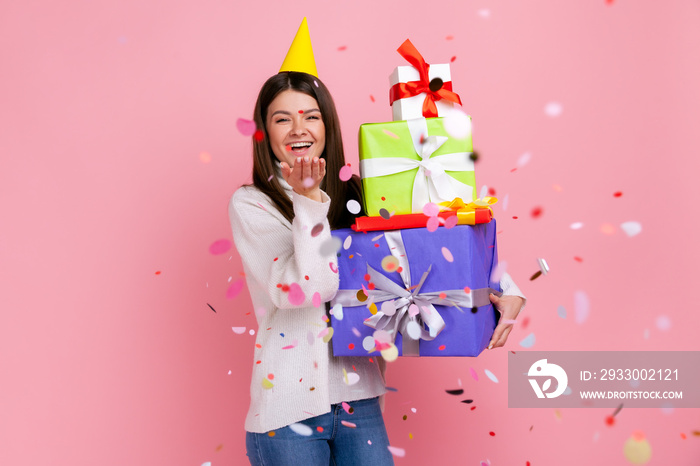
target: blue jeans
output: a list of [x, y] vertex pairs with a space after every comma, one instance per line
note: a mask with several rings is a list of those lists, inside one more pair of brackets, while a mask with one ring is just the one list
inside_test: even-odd
[[[299, 423], [311, 427], [312, 434], [308, 436], [298, 434], [287, 426], [274, 431], [274, 435], [246, 432], [246, 445], [247, 455], [252, 466], [271, 466], [275, 465], [292, 466], [342, 466], [359, 465], [385, 466], [394, 465], [392, 455], [388, 449], [389, 441], [377, 398], [347, 402], [355, 410], [349, 415], [340, 404], [333, 404], [329, 413], [304, 420]], [[340, 421], [345, 421], [355, 424], [355, 428], [344, 425]]]

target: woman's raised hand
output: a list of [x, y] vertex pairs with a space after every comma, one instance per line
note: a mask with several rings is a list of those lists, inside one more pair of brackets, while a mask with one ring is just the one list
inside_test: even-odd
[[297, 157], [294, 166], [290, 167], [285, 161], [280, 163], [283, 178], [293, 189], [298, 194], [303, 195], [319, 202], [322, 201], [320, 185], [326, 173], [326, 168], [325, 159], [316, 157], [311, 160], [307, 157]]

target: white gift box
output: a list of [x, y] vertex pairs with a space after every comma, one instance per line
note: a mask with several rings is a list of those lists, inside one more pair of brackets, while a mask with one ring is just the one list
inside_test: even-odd
[[[436, 100], [437, 115], [424, 115], [422, 110], [427, 93], [422, 93], [415, 96], [398, 99], [391, 103], [392, 107], [393, 121], [407, 120], [424, 117], [443, 117], [454, 107], [453, 103], [444, 99]], [[398, 66], [390, 76], [390, 84], [393, 88], [397, 83], [406, 83], [414, 81], [420, 81], [420, 75], [418, 70], [412, 66]], [[435, 64], [429, 66], [429, 80], [431, 81], [437, 78], [441, 79], [445, 83], [451, 82], [450, 64]]]

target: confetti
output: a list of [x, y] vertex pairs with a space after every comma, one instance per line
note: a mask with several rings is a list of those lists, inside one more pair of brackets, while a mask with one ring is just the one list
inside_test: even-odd
[[535, 337], [534, 333], [531, 333], [528, 335], [523, 339], [519, 342], [520, 346], [524, 348], [531, 348], [535, 343]]
[[353, 414], [354, 413], [354, 409], [346, 402], [342, 402], [342, 406], [345, 411], [349, 414]]
[[373, 337], [371, 336], [367, 336], [363, 339], [362, 344], [363, 348], [368, 352], [370, 352], [375, 349], [375, 341]]
[[576, 291], [574, 294], [574, 305], [575, 321], [577, 324], [581, 324], [587, 320], [590, 310], [589, 305], [589, 301], [588, 297], [586, 293], [582, 291]]
[[407, 324], [406, 331], [409, 337], [414, 340], [418, 340], [420, 338], [421, 334], [421, 327], [414, 319]]
[[665, 315], [661, 315], [657, 317], [656, 321], [656, 325], [658, 329], [662, 331], [666, 331], [670, 329], [671, 327], [671, 321], [669, 317]]
[[432, 233], [432, 232], [436, 231], [439, 226], [439, 217], [435, 216], [436, 217], [430, 217], [427, 222], [426, 227], [427, 230]]
[[570, 225], [570, 228], [574, 230], [577, 230], [583, 227], [585, 225], [581, 222], [575, 222]]
[[453, 262], [454, 260], [453, 256], [450, 250], [446, 247], [442, 247], [441, 251], [444, 258], [449, 262]]
[[344, 426], [351, 428], [355, 428], [357, 427], [356, 424], [353, 423], [348, 421], [342, 420], [341, 419], [341, 424]]
[[385, 129], [384, 128], [383, 133], [384, 133], [389, 136], [396, 139], [400, 139], [397, 135], [392, 132]]
[[320, 246], [319, 252], [323, 256], [335, 256], [338, 251], [340, 250], [341, 246], [341, 242], [339, 238], [332, 236], [323, 242]]
[[620, 197], [624, 194], [620, 191], [618, 191], [613, 194], [614, 197]]
[[489, 18], [491, 13], [489, 9], [480, 9], [478, 12], [478, 14], [483, 18]]
[[357, 200], [351, 199], [346, 203], [347, 210], [353, 214], [358, 214], [361, 210], [361, 206]]
[[227, 239], [221, 239], [212, 243], [209, 248], [209, 252], [214, 255], [219, 255], [229, 251], [232, 245], [231, 241]]
[[237, 128], [240, 133], [245, 136], [252, 136], [256, 131], [256, 126], [255, 122], [247, 119], [239, 118], [236, 123]]
[[473, 400], [471, 399], [464, 399], [466, 400], [462, 400], [461, 403], [469, 404], [473, 403]]
[[464, 139], [470, 136], [472, 132], [472, 123], [470, 117], [463, 111], [458, 108], [451, 108], [446, 114], [443, 120], [443, 126], [448, 135], [456, 139]]
[[567, 314], [566, 310], [564, 306], [560, 305], [559, 307], [558, 305], [557, 312], [558, 316], [563, 319], [566, 319]]
[[302, 289], [301, 286], [296, 283], [293, 283], [289, 285], [288, 299], [289, 303], [295, 306], [301, 306], [306, 298], [305, 294]]
[[243, 288], [244, 284], [244, 280], [242, 279], [238, 279], [230, 285], [228, 289], [227, 288], [226, 297], [228, 299], [234, 299], [240, 292]]
[[440, 209], [438, 205], [434, 203], [430, 202], [424, 205], [422, 211], [425, 216], [432, 217], [437, 216], [440, 211]]
[[517, 162], [518, 167], [522, 167], [524, 166], [529, 162], [531, 158], [531, 154], [528, 152], [524, 152], [519, 158]]
[[260, 131], [259, 129], [255, 131], [253, 135], [254, 139], [259, 142], [263, 140], [264, 138], [264, 134], [261, 129]]
[[382, 269], [386, 272], [390, 273], [392, 272], [396, 272], [400, 265], [398, 259], [392, 255], [388, 255], [383, 258], [381, 262]]
[[263, 378], [262, 383], [262, 387], [265, 389], [270, 389], [274, 387], [274, 385], [271, 381], [266, 378]]
[[331, 327], [327, 327], [327, 332], [323, 337], [322, 339], [324, 343], [328, 343], [331, 339], [333, 335], [334, 331], [335, 330]]
[[351, 373], [347, 373], [347, 378], [345, 382], [347, 385], [351, 386], [359, 382], [360, 378], [359, 374], [358, 374], [354, 372], [349, 372]]
[[352, 175], [352, 170], [350, 166], [348, 165], [344, 165], [339, 171], [339, 176], [340, 180], [345, 182], [351, 179]]
[[450, 62], [454, 62], [455, 61], [457, 57], [456, 56], [452, 56], [450, 60]]
[[532, 209], [531, 214], [532, 218], [539, 218], [542, 214], [542, 208], [540, 207], [536, 207]]
[[392, 343], [390, 347], [386, 349], [381, 350], [381, 354], [383, 358], [384, 358], [386, 362], [392, 362], [397, 359], [398, 355], [398, 348]]
[[370, 97], [369, 95], [371, 102], [373, 102], [374, 104], [375, 100], [374, 96], [370, 94]]
[[478, 381], [478, 375], [476, 371], [472, 368], [470, 366], [470, 373], [474, 380]]
[[391, 218], [392, 214], [386, 209], [385, 208], [381, 208], [379, 211], [379, 215], [384, 219], [387, 220]]
[[547, 116], [551, 117], [555, 117], [559, 116], [562, 112], [562, 105], [557, 102], [549, 102], [545, 107], [544, 111]]
[[311, 232], [311, 236], [314, 237], [318, 236], [322, 231], [323, 231], [324, 227], [323, 223], [318, 223], [312, 228]]
[[601, 225], [600, 230], [603, 234], [612, 235], [614, 234], [616, 230], [614, 226], [610, 224], [605, 224]]
[[336, 303], [332, 308], [330, 312], [333, 317], [338, 321], [342, 321], [344, 317], [343, 308], [342, 304], [340, 303]]
[[635, 236], [641, 232], [642, 228], [641, 223], [634, 221], [628, 221], [620, 225], [621, 229], [626, 233], [629, 238]]
[[446, 390], [446, 394], [447, 393], [451, 395], [461, 395], [465, 392], [464, 391], [463, 389], [454, 389], [452, 390]]
[[338, 51], [343, 51], [347, 49], [347, 46], [339, 46], [338, 49]]
[[321, 297], [319, 292], [315, 292], [312, 297], [312, 305], [317, 308], [319, 308], [321, 304]]
[[632, 464], [645, 464], [651, 459], [651, 446], [641, 431], [635, 431], [632, 435], [624, 444], [623, 450], [625, 458]]
[[445, 221], [445, 225], [444, 223], [445, 228], [449, 229], [452, 228], [458, 224], [458, 216], [456, 215], [452, 215], [446, 218]]
[[494, 383], [498, 383], [499, 382], [495, 375], [490, 371], [488, 369], [484, 369], [484, 371], [488, 378], [492, 380]]
[[206, 152], [202, 152], [199, 154], [199, 158], [202, 163], [210, 163], [212, 158], [210, 154]]
[[490, 278], [492, 282], [496, 282], [496, 283], [500, 282], [501, 278], [506, 271], [507, 267], [507, 262], [503, 261], [500, 261], [497, 265], [497, 266], [493, 268]]
[[216, 313], [215, 309], [208, 303], [207, 302], [208, 307], [214, 312]]
[[391, 446], [387, 446], [392, 455], [399, 457], [404, 457], [405, 455], [405, 450], [402, 448]]
[[392, 300], [388, 300], [383, 302], [382, 301], [381, 308], [382, 313], [388, 316], [392, 316], [394, 315], [396, 311], [395, 302]]
[[288, 426], [292, 431], [299, 435], [304, 436], [308, 436], [312, 435], [313, 431], [311, 427], [307, 425], [299, 423], [293, 423]]
[[246, 329], [246, 327], [232, 327], [232, 331], [237, 334], [241, 334], [245, 333]]
[[332, 272], [337, 273], [338, 273], [338, 270], [334, 262], [329, 262], [329, 266]]

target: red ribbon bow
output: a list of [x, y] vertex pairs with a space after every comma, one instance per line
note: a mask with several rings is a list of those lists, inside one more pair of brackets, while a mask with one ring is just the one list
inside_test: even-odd
[[422, 113], [424, 117], [438, 117], [437, 108], [435, 102], [438, 100], [444, 99], [461, 105], [460, 97], [456, 93], [452, 92], [452, 86], [451, 81], [444, 82], [440, 88], [435, 91], [430, 90], [429, 69], [430, 65], [426, 63], [424, 59], [411, 42], [407, 39], [397, 50], [401, 56], [405, 58], [419, 72], [420, 80], [403, 83], [396, 83], [390, 90], [390, 104], [392, 104], [397, 100], [404, 98], [412, 97], [424, 93], [426, 94], [422, 109]]

